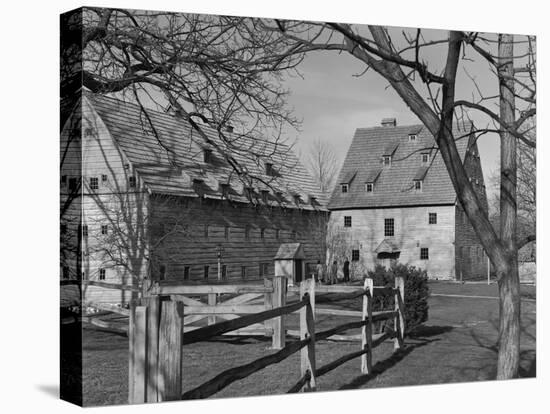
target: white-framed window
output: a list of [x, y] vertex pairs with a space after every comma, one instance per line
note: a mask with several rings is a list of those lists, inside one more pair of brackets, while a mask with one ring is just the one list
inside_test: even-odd
[[430, 159], [430, 154], [428, 153], [422, 153], [421, 156], [421, 163], [425, 165], [429, 163]]
[[437, 213], [429, 213], [429, 224], [437, 224]]
[[386, 166], [391, 166], [391, 156], [389, 155], [384, 155], [382, 158], [383, 165]]
[[422, 191], [422, 180], [414, 180], [414, 187], [415, 191]]
[[101, 176], [101, 180], [104, 184], [105, 183], [108, 181], [108, 176], [106, 174], [102, 174]]
[[349, 185], [347, 184], [341, 184], [341, 192], [343, 193], [347, 193], [349, 189]]
[[350, 216], [344, 216], [344, 227], [351, 227], [352, 225], [352, 217]]
[[384, 219], [384, 236], [386, 237], [390, 237], [394, 236], [395, 232], [394, 223], [394, 219], [392, 218], [388, 218]]
[[129, 183], [129, 187], [136, 187], [136, 177], [134, 176], [130, 176], [128, 179]]
[[100, 269], [99, 270], [99, 280], [105, 280], [106, 276], [106, 269], [102, 268]]
[[372, 193], [374, 190], [374, 183], [366, 183], [365, 186], [365, 191], [368, 193]]
[[101, 225], [101, 234], [103, 235], [107, 235], [108, 233], [108, 225]]
[[97, 190], [99, 187], [98, 183], [99, 183], [98, 177], [90, 177], [90, 189], [95, 190]]
[[425, 247], [422, 247], [420, 250], [420, 259], [423, 260], [429, 260], [429, 249]]
[[417, 139], [417, 135], [415, 134], [409, 134], [408, 137], [409, 142], [415, 142]]
[[354, 261], [359, 261], [360, 257], [360, 251], [357, 249], [353, 249], [355, 250], [352, 250], [351, 260]]

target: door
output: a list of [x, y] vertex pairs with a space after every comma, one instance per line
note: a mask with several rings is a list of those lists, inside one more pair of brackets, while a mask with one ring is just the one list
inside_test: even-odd
[[294, 267], [295, 273], [295, 281], [296, 283], [300, 283], [301, 282], [303, 278], [302, 261], [301, 259], [297, 259], [294, 261], [295, 265], [294, 263], [295, 269]]

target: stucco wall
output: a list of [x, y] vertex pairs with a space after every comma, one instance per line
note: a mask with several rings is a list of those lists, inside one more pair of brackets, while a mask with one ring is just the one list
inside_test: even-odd
[[[343, 210], [332, 211], [330, 221], [330, 233], [340, 232], [346, 240], [348, 248], [345, 254], [351, 259], [351, 249], [360, 249], [360, 262], [351, 262], [355, 278], [363, 273], [374, 268], [375, 264], [381, 263], [377, 258], [375, 250], [384, 239], [388, 239], [400, 249], [399, 262], [412, 265], [427, 270], [429, 277], [433, 279], [455, 279], [454, 241], [455, 233], [455, 205], [448, 206]], [[395, 232], [393, 237], [384, 237], [384, 218], [394, 218]], [[329, 252], [329, 262], [336, 254], [340, 267], [343, 261], [342, 254], [337, 252], [333, 248]], [[429, 249], [429, 260], [420, 260], [420, 250], [423, 246]], [[437, 224], [428, 224], [429, 213], [437, 213]], [[352, 216], [352, 227], [344, 227], [344, 216]]]

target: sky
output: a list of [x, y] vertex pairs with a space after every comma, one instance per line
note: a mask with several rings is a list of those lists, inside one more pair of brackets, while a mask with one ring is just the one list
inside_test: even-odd
[[[396, 117], [398, 125], [418, 124], [420, 122], [383, 78], [372, 70], [358, 76], [366, 67], [363, 63], [348, 55], [334, 52], [322, 52], [308, 55], [299, 67], [302, 77], [295, 76], [287, 78], [284, 84], [291, 92], [287, 103], [294, 108], [295, 116], [302, 120], [301, 131], [287, 130], [287, 135], [290, 140], [295, 142], [295, 150], [299, 153], [305, 153], [316, 137], [331, 143], [338, 158], [343, 162], [356, 128], [379, 126], [382, 118]], [[484, 95], [496, 94], [498, 86], [495, 77], [483, 60], [469, 51], [466, 55], [474, 61], [464, 61], [457, 75], [457, 98], [470, 99], [473, 93], [477, 95], [476, 87], [472, 81], [473, 77]], [[499, 168], [500, 149], [499, 140], [497, 134], [489, 134], [481, 137], [478, 142], [484, 176], [489, 198], [494, 191], [488, 178]], [[433, 68], [441, 68], [446, 56], [445, 47], [435, 46], [422, 56]], [[487, 117], [474, 113], [470, 114], [477, 127], [488, 126]], [[425, 32], [427, 38], [441, 38], [446, 36], [446, 32], [430, 30]], [[392, 31], [401, 33], [401, 28], [394, 28]]]

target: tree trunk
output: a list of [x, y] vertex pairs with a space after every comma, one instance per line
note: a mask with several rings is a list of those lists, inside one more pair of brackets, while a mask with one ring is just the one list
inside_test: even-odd
[[[502, 127], [500, 135], [501, 139], [500, 228], [500, 239], [507, 254], [506, 263], [495, 263], [499, 279], [500, 313], [497, 379], [517, 378], [519, 365], [520, 339], [520, 303], [519, 280], [516, 239], [516, 221], [517, 209], [516, 198], [517, 176], [516, 151], [516, 139]], [[500, 117], [503, 122], [510, 125], [515, 122], [515, 110], [513, 58], [513, 35], [501, 34], [499, 38], [499, 59]]]

